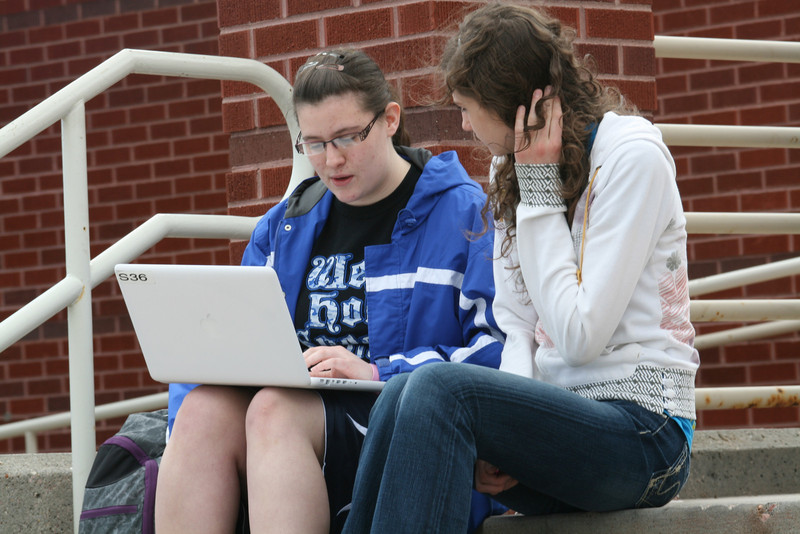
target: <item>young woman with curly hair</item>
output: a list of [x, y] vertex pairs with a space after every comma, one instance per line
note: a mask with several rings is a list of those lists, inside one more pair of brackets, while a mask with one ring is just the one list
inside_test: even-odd
[[463, 531], [473, 487], [517, 511], [529, 515], [574, 511], [602, 511], [661, 506], [674, 498], [687, 479], [695, 413], [694, 379], [699, 360], [693, 342], [687, 286], [685, 218], [675, 180], [675, 164], [656, 127], [626, 108], [618, 95], [602, 87], [574, 56], [571, 31], [537, 10], [491, 3], [468, 15], [448, 44], [441, 61], [447, 90], [462, 114], [462, 125], [494, 154], [486, 218], [492, 218], [495, 234], [495, 317], [507, 336], [499, 370], [460, 365], [457, 370], [433, 365], [390, 382], [373, 408], [355, 485], [354, 504], [344, 532], [445, 533]]

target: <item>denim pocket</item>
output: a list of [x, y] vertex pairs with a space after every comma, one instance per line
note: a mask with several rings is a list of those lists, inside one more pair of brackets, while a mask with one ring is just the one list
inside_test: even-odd
[[675, 497], [688, 479], [690, 463], [690, 455], [688, 445], [684, 443], [681, 453], [675, 462], [668, 468], [654, 473], [651, 478], [641, 497], [636, 504], [636, 508], [646, 508], [663, 506]]

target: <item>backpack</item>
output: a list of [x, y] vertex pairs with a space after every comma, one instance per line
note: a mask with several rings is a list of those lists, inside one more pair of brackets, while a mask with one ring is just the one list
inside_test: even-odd
[[127, 419], [118, 433], [107, 440], [100, 446], [90, 471], [85, 489], [79, 524], [79, 534], [85, 534], [117, 532], [154, 534], [154, 512], [156, 484], [160, 460], [166, 445], [167, 409], [160, 411], [131, 414]]

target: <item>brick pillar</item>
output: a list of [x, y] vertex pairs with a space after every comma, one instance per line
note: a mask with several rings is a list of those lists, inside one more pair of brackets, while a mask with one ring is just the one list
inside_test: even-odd
[[[220, 54], [257, 59], [273, 67], [291, 82], [297, 69], [309, 56], [327, 48], [347, 46], [361, 48], [374, 58], [401, 92], [409, 131], [415, 144], [437, 152], [456, 149], [468, 171], [479, 181], [485, 181], [488, 165], [486, 158], [475, 152], [476, 143], [460, 129], [460, 114], [453, 107], [433, 107], [426, 104], [432, 94], [434, 75], [448, 32], [476, 2], [419, 0], [395, 1], [323, 0], [312, 3], [300, 0], [267, 1], [218, 0], [220, 28]], [[230, 133], [230, 159], [232, 168], [227, 180], [230, 214], [260, 215], [281, 198], [289, 179], [292, 147], [282, 116], [271, 99], [249, 84], [226, 82], [223, 86], [223, 119], [225, 130]], [[616, 4], [600, 1], [550, 1], [537, 3], [546, 6], [550, 13], [578, 31], [579, 54], [593, 54], [603, 79], [616, 85], [647, 115], [655, 111], [655, 59], [652, 45], [653, 23], [649, 2]], [[242, 243], [233, 246], [232, 256], [234, 261], [241, 256]]]

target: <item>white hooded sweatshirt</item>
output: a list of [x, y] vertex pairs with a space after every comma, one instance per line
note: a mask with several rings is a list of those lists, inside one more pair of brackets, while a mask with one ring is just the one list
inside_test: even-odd
[[[685, 218], [675, 179], [675, 164], [657, 129], [643, 117], [621, 116], [609, 111], [599, 125], [590, 155], [591, 184], [578, 203], [571, 229], [568, 224], [563, 203], [551, 178], [546, 197], [527, 198], [517, 209], [517, 230], [511, 256], [495, 262], [495, 318], [507, 336], [500, 369], [552, 383], [593, 399], [621, 399], [634, 401], [654, 412], [695, 420], [694, 381], [700, 358], [693, 347], [694, 331], [689, 319]], [[495, 258], [499, 258], [504, 232], [499, 228], [495, 237]], [[520, 287], [518, 271], [508, 265], [519, 265], [525, 288]], [[582, 257], [581, 282], [576, 276]]]

